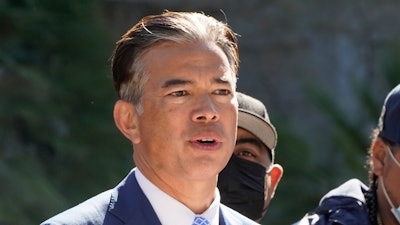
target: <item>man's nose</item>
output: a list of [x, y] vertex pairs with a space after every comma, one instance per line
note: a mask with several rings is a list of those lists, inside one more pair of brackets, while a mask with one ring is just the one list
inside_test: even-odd
[[219, 118], [219, 114], [216, 106], [213, 101], [212, 97], [208, 95], [202, 95], [198, 100], [192, 118], [193, 121], [198, 122], [208, 122], [217, 121]]

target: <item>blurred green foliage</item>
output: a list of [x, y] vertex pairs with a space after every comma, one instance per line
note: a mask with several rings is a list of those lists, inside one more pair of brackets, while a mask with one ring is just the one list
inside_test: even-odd
[[[310, 134], [316, 139], [324, 137], [331, 139], [335, 146], [320, 146], [320, 149], [315, 149], [287, 127], [291, 126], [282, 118], [278, 118], [277, 125], [279, 137], [276, 161], [284, 166], [284, 174], [275, 196], [267, 213], [261, 222], [263, 224], [291, 224], [295, 222], [317, 206], [322, 196], [345, 181], [351, 178], [357, 178], [368, 185], [367, 152], [371, 141], [370, 136], [373, 129], [377, 126], [384, 98], [393, 87], [400, 83], [400, 45], [398, 40], [393, 40], [389, 46], [383, 48], [378, 61], [378, 72], [382, 74], [382, 83], [386, 90], [381, 95], [382, 99], [377, 99], [376, 93], [370, 90], [378, 87], [367, 79], [360, 80], [349, 78], [360, 109], [357, 115], [352, 115], [338, 103], [340, 99], [331, 95], [314, 82], [303, 82], [304, 91], [322, 115], [326, 117], [329, 124], [322, 130]], [[332, 148], [334, 151], [325, 151]]]
[[37, 224], [46, 218], [91, 196], [117, 183], [127, 172], [132, 165], [130, 145], [115, 128], [112, 117], [113, 104], [115, 100], [110, 74], [109, 57], [112, 51], [113, 43], [99, 24], [96, 18], [96, 1], [11, 0], [7, 1], [1, 0], [0, 5], [0, 181], [0, 224]]

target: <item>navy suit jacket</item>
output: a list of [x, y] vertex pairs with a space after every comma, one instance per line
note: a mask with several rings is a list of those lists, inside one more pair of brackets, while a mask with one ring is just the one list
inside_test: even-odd
[[[119, 185], [112, 189], [97, 195], [76, 206], [61, 213], [43, 222], [41, 225], [124, 225], [122, 224], [131, 225], [162, 225], [158, 218], [149, 201], [138, 184], [133, 169], [124, 180]], [[247, 225], [258, 224], [226, 206], [221, 204], [220, 209], [220, 225]]]

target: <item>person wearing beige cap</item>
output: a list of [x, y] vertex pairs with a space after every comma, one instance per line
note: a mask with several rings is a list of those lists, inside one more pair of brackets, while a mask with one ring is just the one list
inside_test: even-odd
[[283, 168], [278, 164], [274, 164], [275, 153], [275, 149], [277, 142], [277, 133], [275, 128], [270, 121], [266, 107], [261, 101], [243, 93], [237, 92], [238, 106], [238, 124], [237, 139], [233, 154], [227, 165], [220, 174], [218, 180], [218, 186], [221, 196], [221, 202], [253, 220], [258, 222], [262, 219], [273, 196], [283, 173]]

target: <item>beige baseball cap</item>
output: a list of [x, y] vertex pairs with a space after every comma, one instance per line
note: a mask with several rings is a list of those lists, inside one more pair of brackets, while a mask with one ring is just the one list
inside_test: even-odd
[[277, 142], [277, 133], [275, 128], [270, 121], [268, 113], [266, 108], [264, 104], [259, 100], [240, 92], [237, 92], [238, 108], [238, 127], [245, 129], [253, 134], [264, 143], [267, 148], [271, 150], [271, 161], [274, 162], [274, 155], [275, 149]]

